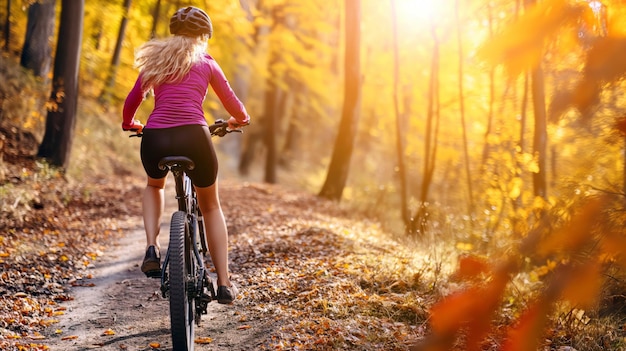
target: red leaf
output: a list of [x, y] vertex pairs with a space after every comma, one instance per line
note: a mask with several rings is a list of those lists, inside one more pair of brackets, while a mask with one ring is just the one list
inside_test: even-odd
[[491, 270], [487, 261], [485, 258], [480, 257], [473, 255], [467, 255], [460, 258], [459, 263], [459, 267], [456, 273], [456, 276], [462, 279], [470, 279], [475, 278], [482, 274], [489, 273]]
[[539, 339], [543, 334], [544, 329], [547, 319], [547, 315], [550, 310], [550, 304], [544, 300], [540, 300], [525, 311], [518, 321], [517, 325], [509, 329], [507, 333], [507, 338], [501, 351], [520, 351], [537, 350]]

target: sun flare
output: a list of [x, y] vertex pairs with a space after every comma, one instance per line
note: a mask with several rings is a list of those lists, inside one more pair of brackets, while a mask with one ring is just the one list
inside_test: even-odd
[[443, 5], [441, 0], [396, 0], [396, 11], [398, 19], [401, 23], [405, 23], [409, 25], [417, 25], [430, 22], [437, 19], [441, 13]]

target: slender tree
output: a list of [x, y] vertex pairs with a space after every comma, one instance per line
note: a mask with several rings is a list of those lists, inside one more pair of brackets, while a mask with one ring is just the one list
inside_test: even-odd
[[[277, 180], [276, 168], [277, 162], [277, 144], [276, 137], [278, 125], [279, 101], [281, 98], [282, 92], [275, 83], [271, 82], [271, 78], [268, 85], [266, 88], [264, 110], [264, 138], [266, 150], [266, 157], [264, 181], [267, 183], [274, 184]], [[272, 56], [276, 57], [277, 54]]]
[[155, 38], [156, 37], [157, 29], [158, 24], [161, 10], [161, 0], [156, 0], [156, 1], [153, 12], [153, 19], [151, 31], [151, 38]]
[[[284, 73], [276, 69], [281, 59], [281, 53], [275, 40], [270, 39], [270, 46], [269, 50], [268, 71], [271, 72], [267, 80], [264, 102], [264, 139], [266, 150], [266, 157], [264, 181], [271, 184], [276, 183], [277, 179], [277, 171], [276, 169], [278, 161], [277, 148], [277, 132], [279, 125], [279, 117], [283, 112], [281, 108], [281, 102], [284, 98], [285, 92], [279, 87], [278, 80], [284, 79]], [[272, 29], [282, 25], [286, 25], [286, 20], [284, 16], [283, 6], [277, 6], [271, 9], [272, 25]]]
[[425, 234], [426, 227], [429, 215], [427, 205], [435, 167], [437, 148], [437, 141], [439, 122], [439, 81], [440, 59], [440, 46], [439, 39], [436, 32], [436, 27], [433, 23], [431, 30], [433, 40], [433, 53], [432, 57], [428, 97], [428, 107], [426, 125], [424, 149], [424, 154], [423, 175], [419, 200], [419, 206], [415, 214], [407, 231], [410, 234]]
[[460, 4], [459, 0], [455, 0], [455, 18], [457, 33], [457, 41], [459, 65], [458, 70], [458, 81], [459, 105], [462, 132], [463, 136], [463, 147], [465, 162], [466, 180], [468, 188], [469, 206], [468, 211], [470, 216], [473, 216], [474, 208], [473, 190], [470, 167], [469, 147], [465, 117], [465, 107], [464, 74], [464, 67], [463, 63], [464, 59], [463, 43], [462, 38], [462, 29], [459, 16], [460, 8]]
[[5, 42], [4, 43], [4, 51], [7, 52], [9, 51], [10, 35], [10, 31], [11, 27], [10, 22], [11, 8], [11, 4], [12, 0], [7, 0], [6, 7], [6, 11], [7, 15], [5, 24], [4, 29]]
[[44, 137], [38, 151], [38, 156], [47, 160], [53, 165], [66, 169], [68, 165], [75, 124], [78, 95], [78, 74], [80, 59], [84, 14], [84, 0], [62, 0], [62, 8], [57, 47], [56, 47], [50, 106], [54, 106], [48, 110]]
[[55, 13], [55, 6], [56, 0], [43, 0], [32, 3], [28, 10], [28, 16], [26, 33], [21, 56], [20, 64], [24, 67], [33, 71], [34, 75], [41, 77], [47, 77], [50, 70], [51, 62], [51, 40], [54, 31]]
[[124, 13], [120, 23], [115, 49], [112, 57], [108, 75], [104, 88], [100, 96], [100, 102], [107, 103], [110, 98], [114, 88], [117, 73], [117, 69], [120, 63], [121, 52], [129, 16], [132, 0], [124, 0], [123, 9]]
[[408, 204], [408, 195], [405, 160], [404, 153], [404, 124], [405, 126], [404, 117], [400, 111], [399, 103], [400, 98], [399, 94], [400, 66], [398, 40], [398, 26], [396, 0], [391, 0], [392, 22], [392, 28], [393, 58], [394, 59], [393, 70], [393, 101], [396, 125], [396, 141], [397, 167], [397, 173], [400, 185], [400, 195], [401, 217], [406, 227], [410, 226], [411, 219]]
[[[547, 178], [546, 174], [547, 142], [547, 121], [544, 79], [542, 65], [539, 59], [531, 69], [530, 76], [531, 80], [530, 84], [534, 117], [533, 152], [536, 155], [538, 168], [533, 174], [533, 185], [534, 195], [540, 197], [547, 198]], [[536, 5], [536, 0], [525, 0], [524, 4], [526, 8]]]
[[361, 83], [360, 60], [360, 29], [361, 7], [360, 0], [345, 0], [345, 60], [344, 64], [345, 78], [344, 101], [342, 115], [326, 179], [318, 196], [334, 200], [340, 200], [348, 178], [350, 162], [354, 145], [360, 112]]
[[[244, 140], [241, 148], [238, 166], [238, 172], [243, 175], [249, 174], [250, 168], [261, 143], [264, 142], [264, 131], [259, 128], [266, 129], [266, 124], [264, 123], [266, 116], [262, 114], [255, 117], [255, 121], [251, 126], [247, 127], [244, 136]], [[271, 30], [271, 26], [265, 23], [261, 23], [254, 26], [254, 32], [251, 37], [254, 43], [251, 48], [254, 57], [262, 54], [261, 52], [265, 46], [263, 42], [267, 37]], [[255, 15], [254, 8], [258, 9], [268, 16], [270, 15], [267, 6], [263, 6], [263, 0], [240, 0], [240, 4], [250, 22], [254, 22]], [[247, 83], [247, 76], [252, 73], [249, 65], [240, 65], [234, 79], [234, 86], [243, 93], [242, 100], [246, 99], [246, 92], [244, 88]], [[227, 142], [231, 142], [236, 138], [228, 138], [232, 140]]]

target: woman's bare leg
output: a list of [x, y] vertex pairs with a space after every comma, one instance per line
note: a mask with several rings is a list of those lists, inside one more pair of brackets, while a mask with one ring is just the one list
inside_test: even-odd
[[217, 181], [212, 185], [204, 188], [196, 187], [197, 195], [200, 209], [204, 219], [206, 236], [212, 261], [215, 267], [218, 278], [217, 282], [218, 286], [231, 286], [229, 277], [228, 258], [228, 234], [224, 216], [221, 207], [219, 199]]
[[164, 210], [164, 189], [166, 181], [166, 178], [156, 179], [148, 177], [147, 184], [143, 194], [143, 218], [147, 244], [146, 248], [150, 246], [155, 246], [158, 253], [160, 248], [158, 241], [158, 237], [160, 232], [161, 216]]

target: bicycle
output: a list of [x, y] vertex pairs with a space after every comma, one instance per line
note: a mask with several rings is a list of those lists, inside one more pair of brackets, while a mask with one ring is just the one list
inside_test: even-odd
[[[186, 172], [194, 168], [194, 162], [189, 158], [182, 156], [170, 156], [162, 158], [157, 166], [161, 169], [170, 171], [174, 175], [176, 197], [179, 209], [172, 214], [168, 249], [161, 267], [161, 284], [160, 289], [163, 298], [168, 298], [170, 306], [170, 315], [173, 351], [194, 351], [194, 325], [199, 327], [202, 314], [207, 314], [208, 303], [217, 298], [212, 281], [204, 264], [204, 258], [208, 250], [205, 234], [202, 215], [199, 208], [195, 190]], [[243, 132], [238, 129], [228, 129], [228, 123], [220, 119], [208, 127], [212, 136], [222, 137], [233, 132]], [[142, 131], [138, 131], [130, 137], [142, 137]]]

